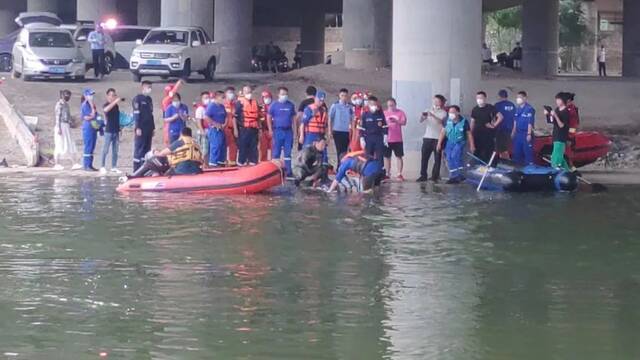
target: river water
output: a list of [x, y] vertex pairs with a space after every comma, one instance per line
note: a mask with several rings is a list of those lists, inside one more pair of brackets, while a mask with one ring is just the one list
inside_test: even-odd
[[158, 195], [126, 198], [115, 194], [113, 180], [65, 178], [4, 178], [0, 184], [0, 358], [33, 359], [537, 359], [638, 359], [640, 355], [640, 188], [614, 188], [603, 194], [516, 195], [474, 192], [471, 188], [392, 183], [380, 196], [333, 196], [282, 189], [264, 195], [249, 197], [198, 197], [187, 195]]

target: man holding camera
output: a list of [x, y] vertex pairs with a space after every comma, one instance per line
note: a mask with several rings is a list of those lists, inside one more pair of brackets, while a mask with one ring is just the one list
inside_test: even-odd
[[107, 101], [104, 105], [103, 110], [105, 115], [106, 125], [105, 123], [104, 142], [102, 151], [100, 172], [103, 176], [107, 173], [106, 164], [106, 159], [109, 152], [109, 148], [111, 147], [111, 152], [112, 160], [110, 172], [117, 174], [121, 174], [121, 171], [117, 169], [118, 152], [119, 148], [120, 124], [120, 112], [118, 102], [122, 102], [126, 99], [118, 97], [115, 89], [109, 88], [106, 93]]

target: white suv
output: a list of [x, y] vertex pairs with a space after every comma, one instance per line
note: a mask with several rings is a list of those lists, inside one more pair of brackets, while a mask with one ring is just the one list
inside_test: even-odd
[[[77, 24], [64, 24], [59, 27], [67, 29], [73, 34], [74, 39], [79, 46], [82, 53], [86, 60], [87, 70], [93, 67], [93, 59], [91, 45], [88, 41], [88, 34], [95, 30], [95, 24], [91, 21], [82, 21]], [[116, 56], [116, 52], [114, 43], [111, 37], [109, 36], [108, 31], [105, 30], [105, 42], [104, 69], [106, 74], [110, 74], [113, 68]]]
[[167, 27], [152, 29], [143, 40], [138, 42], [139, 46], [134, 49], [129, 62], [134, 81], [139, 82], [143, 76], [160, 76], [164, 79], [171, 77], [179, 77], [187, 81], [193, 72], [201, 74], [208, 80], [212, 80], [215, 75], [216, 68], [219, 61], [219, 48], [201, 27]]
[[26, 82], [35, 77], [50, 78], [59, 78], [84, 80], [86, 71], [85, 60], [68, 30], [52, 27], [25, 27], [20, 32], [12, 50], [13, 64], [13, 73], [15, 78], [22, 77]]

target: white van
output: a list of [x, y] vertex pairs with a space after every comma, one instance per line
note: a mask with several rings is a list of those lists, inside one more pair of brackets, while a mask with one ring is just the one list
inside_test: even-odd
[[21, 13], [15, 21], [22, 27], [12, 48], [13, 66], [13, 75], [17, 78], [22, 77], [26, 82], [36, 77], [47, 78], [59, 78], [84, 80], [86, 71], [85, 59], [69, 30], [58, 28], [59, 24], [51, 23], [48, 19], [55, 19], [59, 20], [55, 14], [47, 13]]

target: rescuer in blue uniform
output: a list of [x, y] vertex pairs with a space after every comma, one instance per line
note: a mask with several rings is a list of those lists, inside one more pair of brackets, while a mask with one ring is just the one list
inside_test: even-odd
[[226, 165], [226, 144], [224, 130], [227, 125], [227, 113], [224, 104], [225, 93], [222, 91], [217, 91], [215, 94], [214, 100], [208, 105], [205, 114], [205, 121], [207, 122], [208, 128], [207, 132], [209, 147], [209, 156], [208, 163], [210, 167], [218, 167]]
[[151, 148], [153, 135], [155, 128], [153, 113], [153, 102], [150, 96], [152, 89], [152, 83], [144, 80], [141, 84], [141, 93], [135, 96], [132, 101], [133, 113], [135, 132], [133, 164], [133, 168], [134, 172], [141, 166], [144, 161], [145, 154], [150, 151]]
[[467, 141], [471, 152], [476, 151], [475, 146], [469, 123], [465, 118], [460, 115], [460, 109], [456, 104], [449, 107], [449, 116], [446, 122], [446, 125], [441, 132], [437, 147], [437, 151], [442, 151], [446, 139], [446, 148], [444, 149], [450, 174], [447, 184], [455, 184], [464, 181], [464, 154]]
[[348, 154], [342, 159], [336, 177], [327, 192], [333, 192], [346, 176], [348, 171], [352, 171], [360, 176], [362, 180], [362, 188], [365, 193], [373, 190], [373, 188], [380, 185], [385, 175], [382, 160], [377, 160], [370, 157], [361, 152], [357, 152]]
[[527, 93], [524, 91], [519, 92], [516, 100], [517, 106], [512, 134], [513, 140], [513, 159], [515, 163], [522, 165], [528, 165], [533, 163], [533, 131], [535, 124], [535, 110], [527, 101]]
[[386, 144], [386, 139], [388, 128], [384, 113], [378, 104], [378, 99], [371, 95], [368, 99], [368, 109], [363, 113], [359, 129], [361, 138], [364, 139], [365, 144], [364, 148], [367, 155], [377, 160], [382, 161]]
[[498, 113], [502, 114], [502, 119], [496, 126], [496, 150], [500, 156], [501, 159], [510, 159], [510, 155], [509, 152], [511, 147], [512, 133], [516, 109], [516, 105], [508, 99], [508, 91], [503, 89], [499, 91], [498, 96], [500, 100], [494, 105]]
[[98, 171], [93, 166], [93, 154], [96, 146], [97, 138], [97, 130], [94, 124], [97, 120], [99, 115], [96, 108], [93, 98], [95, 94], [95, 91], [91, 89], [84, 89], [83, 96], [84, 99], [81, 106], [82, 128], [84, 150], [83, 153], [83, 167], [85, 171]]
[[174, 93], [172, 99], [171, 105], [165, 110], [164, 119], [165, 123], [168, 123], [169, 143], [170, 144], [176, 141], [180, 138], [182, 129], [186, 127], [187, 125], [189, 111], [187, 106], [181, 101], [181, 95], [178, 93]]
[[288, 90], [285, 86], [278, 89], [278, 100], [270, 106], [267, 116], [267, 125], [272, 137], [272, 159], [280, 159], [283, 152], [284, 154], [284, 160], [286, 173], [287, 177], [292, 177], [292, 152], [294, 135], [293, 130], [295, 126], [296, 109], [294, 104], [288, 100]]

